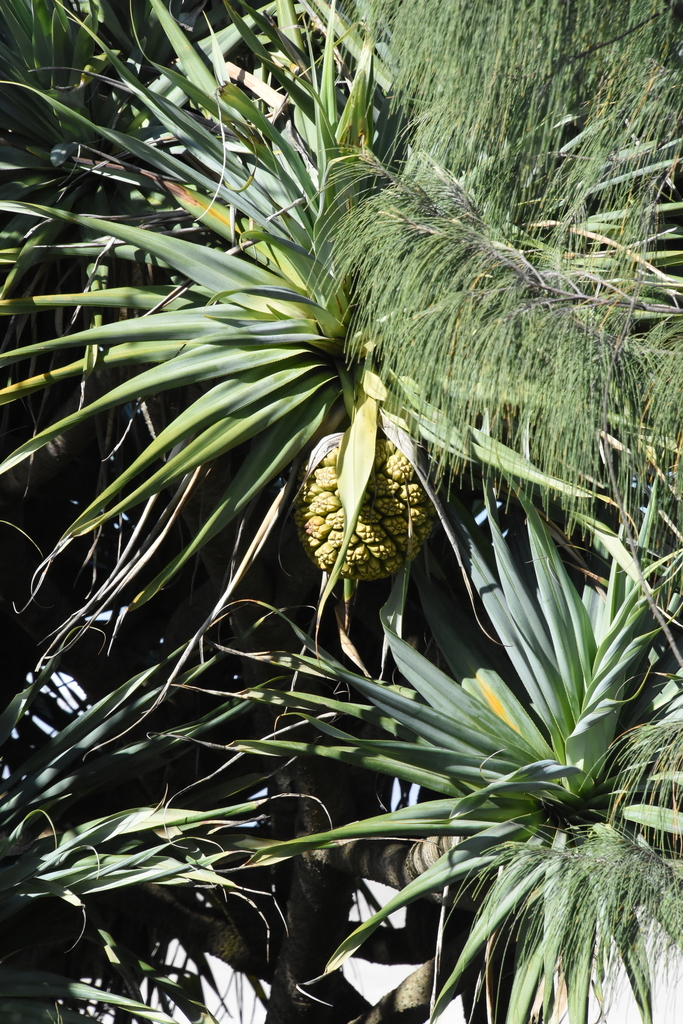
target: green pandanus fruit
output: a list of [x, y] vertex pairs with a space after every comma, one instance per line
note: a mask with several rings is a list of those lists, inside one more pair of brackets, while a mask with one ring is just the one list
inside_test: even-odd
[[[398, 571], [406, 562], [415, 557], [431, 531], [434, 514], [433, 505], [416, 477], [415, 471], [409, 460], [389, 440], [378, 440], [376, 444], [374, 466], [341, 572], [344, 578], [372, 580], [388, 576]], [[345, 520], [338, 489], [337, 470], [338, 447], [326, 455], [303, 483], [297, 499], [295, 517], [300, 538], [309, 556], [323, 571], [331, 572], [343, 540]]]

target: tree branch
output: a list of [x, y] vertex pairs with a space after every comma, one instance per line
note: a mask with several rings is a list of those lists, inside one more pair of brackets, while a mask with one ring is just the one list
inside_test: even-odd
[[353, 1020], [349, 1024], [424, 1024], [429, 1015], [429, 1005], [432, 988], [434, 971], [434, 959], [423, 964], [411, 974], [396, 988], [387, 994], [373, 1007]]
[[[454, 845], [453, 838], [448, 836], [432, 836], [413, 843], [396, 840], [354, 840], [339, 844], [332, 848], [313, 852], [313, 856], [342, 872], [390, 886], [396, 889], [402, 889], [429, 868], [449, 849]], [[457, 899], [454, 905], [460, 909], [472, 912], [478, 910], [478, 905], [467, 892], [463, 892]], [[441, 894], [433, 893], [423, 897], [435, 903], [441, 904]]]
[[101, 894], [97, 902], [117, 911], [133, 922], [132, 927], [143, 920], [150, 919], [159, 935], [176, 937], [190, 957], [194, 952], [207, 953], [217, 957], [234, 969], [267, 981], [272, 979], [274, 967], [273, 959], [269, 957], [268, 931], [277, 927], [277, 914], [267, 915], [273, 919], [266, 922], [261, 915], [271, 900], [263, 901], [263, 908], [254, 904], [254, 892], [250, 890], [250, 903], [236, 896], [224, 902], [199, 905], [195, 890], [189, 887], [171, 887], [150, 883], [121, 892]]
[[[434, 980], [434, 959], [430, 959], [413, 972], [398, 986], [379, 1000], [377, 1004], [363, 1014], [353, 1019], [349, 1024], [423, 1024], [428, 1020], [430, 1013], [430, 1004]], [[446, 943], [442, 954], [437, 986], [442, 985], [450, 974], [462, 950], [469, 932], [467, 928]], [[480, 963], [474, 963], [464, 972], [453, 998], [472, 988], [479, 972]], [[478, 1013], [471, 1021], [471, 1024], [479, 1024], [480, 1017]]]

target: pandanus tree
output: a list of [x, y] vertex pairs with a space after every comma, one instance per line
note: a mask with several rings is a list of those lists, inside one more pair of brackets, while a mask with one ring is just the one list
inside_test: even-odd
[[[645, 1020], [650, 1019], [654, 954], [681, 946], [676, 807], [680, 654], [676, 620], [680, 539], [679, 192], [682, 21], [676, 4], [625, 0], [615, 5], [509, 2], [206, 3], [9, 0], [0, 14], [2, 78], [3, 343], [2, 592], [9, 703], [2, 722], [8, 783], [1, 805], [5, 841], [3, 1011], [20, 1021], [79, 1016], [84, 1000], [107, 999], [120, 1019], [205, 1014], [197, 978], [211, 979], [207, 951], [270, 989], [269, 1022], [427, 1020], [462, 991], [475, 1018], [515, 1022], [569, 1010], [571, 1022], [587, 1020], [590, 987], [600, 996], [615, 965], [623, 963]], [[372, 1009], [337, 968], [355, 950], [373, 962], [419, 964], [411, 979]], [[403, 891], [349, 937], [352, 897], [373, 878]], [[178, 939], [196, 967], [171, 968], [169, 939]], [[394, 907], [408, 904], [408, 924], [400, 932], [381, 923]], [[401, 806], [388, 812], [395, 778]]]

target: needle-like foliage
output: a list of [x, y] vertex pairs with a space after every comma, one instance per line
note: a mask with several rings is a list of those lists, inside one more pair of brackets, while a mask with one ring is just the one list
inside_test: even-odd
[[552, 848], [530, 845], [521, 848], [509, 843], [492, 867], [492, 883], [480, 913], [479, 929], [474, 930], [450, 981], [453, 985], [475, 951], [495, 935], [500, 922], [499, 907], [515, 905], [513, 933], [517, 940], [515, 974], [509, 1021], [524, 1024], [543, 1007], [543, 1020], [552, 1020], [568, 1012], [570, 1021], [588, 1019], [595, 1012], [588, 999], [595, 996], [602, 1012], [609, 1011], [617, 977], [622, 969], [626, 972], [643, 1021], [653, 1022], [653, 991], [667, 980], [667, 968], [677, 965], [683, 933], [683, 887], [678, 867], [643, 839], [605, 825], [598, 825], [574, 836], [571, 847], [559, 842]]
[[426, 417], [440, 458], [461, 464], [462, 438], [468, 425], [481, 425], [555, 476], [612, 491], [617, 480], [627, 506], [636, 510], [643, 497], [631, 493], [632, 476], [655, 463], [678, 494], [675, 470], [679, 435], [680, 352], [679, 199], [675, 179], [683, 140], [681, 116], [683, 26], [675, 6], [660, 2], [579, 3], [431, 2], [378, 3], [373, 8], [396, 75], [398, 103], [411, 110], [410, 155], [402, 173], [355, 211], [339, 241], [338, 255], [356, 281], [355, 346], [373, 344], [383, 374], [415, 381], [417, 425]]

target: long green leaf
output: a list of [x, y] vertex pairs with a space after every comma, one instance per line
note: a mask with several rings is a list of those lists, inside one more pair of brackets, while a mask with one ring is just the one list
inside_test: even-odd
[[[7, 457], [0, 466], [0, 473], [8, 471], [54, 438], [85, 419], [118, 405], [122, 405], [152, 393], [156, 394], [175, 387], [185, 386], [218, 376], [226, 376], [260, 365], [264, 366], [298, 356], [307, 357], [309, 353], [307, 349], [266, 347], [259, 350], [256, 346], [236, 344], [219, 348], [207, 345], [204, 337], [202, 346], [196, 346], [187, 351], [179, 351], [177, 357], [149, 369], [107, 392], [99, 399], [65, 417], [37, 434]], [[224, 341], [222, 333], [219, 338]]]
[[[152, 495], [157, 493], [181, 477], [258, 434], [289, 413], [292, 409], [317, 393], [329, 380], [329, 372], [315, 372], [315, 364], [297, 364], [288, 369], [271, 374], [264, 379], [257, 373], [247, 375], [247, 380], [237, 379], [216, 387], [170, 424], [126, 470], [92, 502], [69, 528], [68, 535], [75, 536], [91, 530], [104, 520], [129, 509]], [[105, 512], [107, 504], [162, 454], [178, 444], [183, 444], [182, 450]]]
[[386, 605], [379, 614], [389, 646], [397, 666], [404, 676], [422, 695], [435, 710], [451, 717], [462, 717], [471, 725], [473, 732], [486, 732], [497, 745], [521, 760], [536, 760], [536, 751], [527, 743], [525, 735], [506, 722], [505, 718], [489, 707], [476, 702], [459, 684], [445, 674], [402, 639], [390, 627]]
[[98, 232], [105, 236], [118, 238], [156, 256], [173, 269], [216, 293], [237, 292], [259, 286], [275, 286], [283, 284], [283, 278], [254, 264], [219, 251], [177, 238], [170, 238], [153, 231], [139, 228], [117, 221], [110, 221], [68, 213], [58, 209], [29, 204], [0, 202], [0, 208], [8, 211], [59, 220], [77, 224], [91, 232]]
[[441, 856], [438, 861], [396, 895], [370, 919], [359, 926], [338, 948], [325, 969], [329, 972], [340, 967], [390, 914], [428, 892], [440, 892], [448, 886], [474, 875], [489, 866], [495, 858], [497, 849], [503, 842], [522, 841], [527, 838], [539, 820], [538, 816], [529, 815], [524, 819], [495, 826], [465, 840]]
[[354, 407], [351, 426], [345, 433], [340, 445], [337, 463], [338, 488], [344, 514], [344, 533], [335, 563], [325, 586], [318, 608], [318, 618], [322, 615], [322, 610], [340, 575], [353, 533], [355, 529], [374, 462], [377, 433], [378, 402], [363, 391]]
[[[0, 965], [0, 999], [5, 1000], [25, 999], [34, 1001], [40, 999], [54, 1006], [55, 999], [80, 999], [87, 1001], [103, 1002], [104, 993], [96, 987], [47, 972], [23, 970]], [[106, 1002], [157, 1024], [174, 1024], [173, 1018], [160, 1010], [155, 1010], [129, 997], [106, 992]], [[47, 1009], [43, 1003], [42, 1020], [47, 1020]]]
[[325, 419], [338, 394], [336, 388], [325, 386], [319, 388], [304, 402], [292, 401], [290, 410], [262, 431], [251, 452], [214, 509], [191, 542], [145, 588], [132, 602], [131, 607], [140, 606], [152, 597], [202, 545], [206, 543], [232, 521], [259, 490], [285, 468], [317, 431]]
[[480, 652], [476, 634], [469, 630], [466, 638], [461, 627], [462, 613], [434, 579], [428, 579], [417, 565], [412, 570], [418, 583], [421, 601], [436, 640], [456, 679], [466, 692], [482, 701], [490, 710], [524, 738], [539, 759], [552, 757], [552, 750], [529, 713], [510, 687]]

